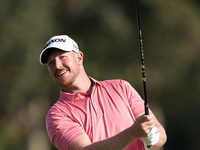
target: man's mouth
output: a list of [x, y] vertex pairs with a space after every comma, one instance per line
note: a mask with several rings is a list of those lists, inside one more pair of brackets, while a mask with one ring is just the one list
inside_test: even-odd
[[62, 72], [57, 75], [59, 77], [66, 73], [68, 71], [66, 70]]

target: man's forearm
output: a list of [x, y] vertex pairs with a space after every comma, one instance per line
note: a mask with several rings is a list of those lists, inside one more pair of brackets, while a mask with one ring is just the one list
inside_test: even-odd
[[128, 129], [127, 129], [116, 135], [112, 137], [102, 141], [96, 142], [87, 146], [82, 149], [83, 150], [123, 150], [125, 148], [136, 139], [135, 137], [131, 136], [130, 132], [131, 132], [129, 127]]
[[136, 140], [136, 137], [132, 136], [131, 132], [132, 132], [131, 126], [130, 128], [128, 128], [116, 135], [107, 139], [100, 141], [92, 143], [91, 142], [86, 134], [81, 135], [78, 137], [70, 144], [69, 149], [70, 150], [122, 150], [128, 146], [131, 143], [135, 140]]

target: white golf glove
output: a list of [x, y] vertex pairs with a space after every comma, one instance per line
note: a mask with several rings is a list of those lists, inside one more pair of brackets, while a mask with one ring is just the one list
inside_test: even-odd
[[159, 139], [159, 134], [160, 136], [159, 131], [157, 134], [156, 131], [157, 133], [157, 128], [155, 127], [153, 127], [150, 132], [149, 132], [145, 138], [145, 142], [148, 146], [152, 146], [156, 144], [157, 143]]

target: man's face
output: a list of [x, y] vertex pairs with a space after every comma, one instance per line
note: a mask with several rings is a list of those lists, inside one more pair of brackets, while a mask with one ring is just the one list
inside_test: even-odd
[[47, 57], [47, 63], [49, 72], [54, 81], [63, 87], [67, 87], [73, 84], [77, 77], [80, 71], [80, 57], [79, 52], [77, 53], [71, 51], [69, 52], [62, 51], [57, 49], [55, 49], [49, 53]]

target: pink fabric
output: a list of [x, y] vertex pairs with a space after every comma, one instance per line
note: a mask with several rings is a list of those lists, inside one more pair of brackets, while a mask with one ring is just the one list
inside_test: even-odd
[[[71, 94], [61, 91], [59, 100], [52, 106], [48, 113], [46, 117], [46, 125], [49, 138], [53, 145], [60, 150], [67, 150], [69, 146], [73, 139], [82, 134], [85, 133], [87, 134], [92, 142], [100, 141], [106, 139], [115, 135], [127, 128], [131, 126], [134, 122], [137, 115], [144, 112], [144, 103], [139, 95], [129, 83], [123, 80], [115, 80], [97, 81], [91, 78], [95, 83], [92, 89], [92, 94], [81, 93]], [[144, 146], [140, 139], [138, 139], [129, 145], [125, 150], [144, 150]]]

